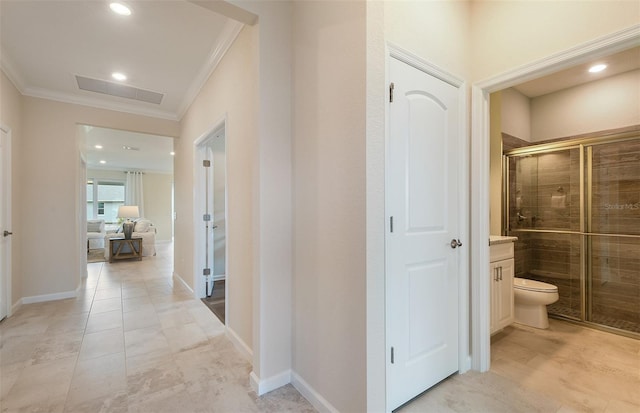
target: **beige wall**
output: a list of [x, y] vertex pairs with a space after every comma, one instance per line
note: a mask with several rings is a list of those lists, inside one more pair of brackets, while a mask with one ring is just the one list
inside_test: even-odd
[[[77, 123], [169, 136], [178, 136], [178, 124], [175, 122], [29, 97], [23, 97], [23, 149], [18, 164], [19, 185], [23, 188], [19, 204], [22, 215], [19, 226], [23, 235], [22, 242], [28, 249], [23, 248], [19, 259], [22, 264], [22, 297], [28, 297], [74, 291], [80, 279], [78, 264], [85, 250], [81, 239], [77, 237], [84, 223], [79, 212], [80, 189], [77, 184], [79, 173], [79, 152], [76, 130]], [[39, 259], [33, 260], [32, 251], [38, 251]]]
[[[531, 141], [531, 100], [526, 96], [511, 87], [500, 92], [501, 96], [501, 102], [497, 109], [501, 111], [500, 122], [501, 120], [501, 131], [500, 131], [527, 141]], [[491, 103], [493, 106], [493, 99]]]
[[640, 2], [623, 0], [594, 1], [470, 1], [471, 15], [471, 32], [470, 67], [473, 81], [479, 81], [532, 62], [639, 23], [640, 9]]
[[145, 218], [151, 220], [156, 228], [157, 232], [156, 237], [156, 241], [170, 241], [172, 238], [172, 199], [173, 175], [166, 173], [153, 173], [145, 172], [143, 179], [144, 203], [144, 212]]
[[254, 179], [255, 169], [254, 155], [257, 142], [256, 135], [257, 63], [255, 33], [256, 27], [245, 27], [198, 95], [181, 121], [181, 139], [175, 141], [174, 175], [175, 179], [175, 272], [193, 288], [194, 276], [199, 272], [194, 267], [194, 234], [193, 230], [194, 214], [194, 142], [213, 128], [226, 116], [227, 161], [228, 169], [228, 236], [227, 245], [229, 257], [227, 278], [228, 288], [228, 304], [227, 325], [248, 347], [252, 348], [253, 262], [253, 201], [252, 196], [256, 183]]
[[337, 409], [344, 412], [366, 412], [365, 270], [365, 78], [366, 63], [365, 42], [365, 4], [361, 2], [296, 2], [293, 9], [294, 69], [293, 172], [294, 178], [294, 351], [293, 370]]
[[495, 235], [501, 235], [502, 199], [502, 121], [504, 97], [503, 92], [496, 92], [491, 94], [490, 99], [490, 234]]
[[434, 64], [439, 66], [460, 77], [467, 78], [469, 70], [469, 40], [470, 16], [468, 3], [463, 1], [384, 1], [384, 20], [385, 40], [390, 41]]
[[2, 197], [10, 196], [11, 200], [12, 219], [11, 227], [6, 229], [13, 231], [12, 244], [11, 302], [13, 306], [22, 296], [22, 260], [22, 247], [25, 238], [19, 228], [22, 216], [20, 203], [22, 191], [20, 180], [21, 157], [23, 144], [22, 120], [23, 116], [21, 95], [1, 70], [0, 73], [0, 125], [11, 129], [12, 171], [12, 194], [2, 194]]
[[535, 98], [531, 100], [531, 131], [532, 141], [537, 141], [572, 136], [604, 130], [620, 128], [640, 124], [640, 70], [635, 70]]

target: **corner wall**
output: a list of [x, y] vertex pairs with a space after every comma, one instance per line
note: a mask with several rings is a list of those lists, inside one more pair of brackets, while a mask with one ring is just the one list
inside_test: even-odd
[[366, 220], [365, 131], [366, 65], [366, 4], [362, 2], [317, 2], [293, 2], [293, 140], [294, 236], [293, 323], [293, 371], [314, 391], [336, 410], [344, 412], [367, 412], [366, 395]]

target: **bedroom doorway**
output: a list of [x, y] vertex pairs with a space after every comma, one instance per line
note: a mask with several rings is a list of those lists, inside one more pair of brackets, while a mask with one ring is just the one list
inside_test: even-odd
[[197, 178], [196, 187], [195, 235], [196, 239], [197, 252], [196, 275], [200, 281], [196, 283], [197, 295], [210, 310], [225, 324], [227, 303], [226, 301], [227, 257], [226, 239], [227, 233], [227, 196], [226, 173], [226, 140], [224, 122], [211, 132], [196, 142], [196, 154], [195, 173]]

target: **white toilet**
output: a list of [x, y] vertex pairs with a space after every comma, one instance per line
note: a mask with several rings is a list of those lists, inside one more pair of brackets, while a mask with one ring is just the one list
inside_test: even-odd
[[514, 292], [515, 322], [537, 328], [545, 329], [549, 326], [547, 310], [546, 306], [555, 302], [559, 299], [558, 290], [557, 286], [543, 282], [515, 277], [514, 280]]

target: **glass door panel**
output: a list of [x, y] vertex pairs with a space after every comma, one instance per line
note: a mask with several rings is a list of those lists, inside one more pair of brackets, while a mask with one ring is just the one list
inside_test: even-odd
[[579, 148], [559, 150], [546, 153], [509, 157], [509, 230], [521, 229], [580, 231], [580, 152]]
[[587, 321], [633, 332], [640, 333], [640, 238], [609, 236], [595, 236], [590, 236], [590, 253], [589, 299]]
[[636, 140], [596, 145], [591, 147], [592, 153], [592, 184], [591, 217], [589, 232], [608, 234], [640, 235], [640, 138]]

